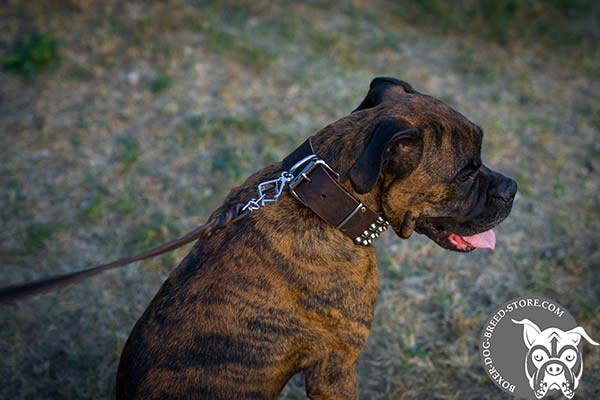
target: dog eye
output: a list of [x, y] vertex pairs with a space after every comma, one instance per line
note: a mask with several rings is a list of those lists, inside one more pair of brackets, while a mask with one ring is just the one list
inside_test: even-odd
[[469, 174], [465, 174], [467, 175], [457, 177], [457, 181], [460, 183], [464, 183], [474, 178], [474, 174], [470, 173]]
[[466, 182], [469, 180], [473, 179], [477, 174], [480, 168], [472, 164], [469, 164], [469, 165], [462, 169], [455, 178], [457, 182], [462, 183]]

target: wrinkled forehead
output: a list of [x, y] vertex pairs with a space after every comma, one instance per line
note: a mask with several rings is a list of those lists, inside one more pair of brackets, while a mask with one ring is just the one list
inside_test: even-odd
[[383, 117], [395, 118], [404, 120], [423, 131], [424, 147], [423, 159], [426, 163], [425, 167], [438, 171], [436, 176], [445, 175], [450, 175], [463, 168], [470, 162], [477, 164], [481, 162], [480, 155], [483, 136], [483, 132], [481, 128], [466, 117], [445, 103], [433, 97], [418, 93], [407, 93], [399, 88], [393, 87], [386, 93], [388, 100], [384, 106]]
[[428, 124], [426, 139], [426, 145], [432, 150], [448, 154], [453, 154], [460, 159], [475, 161], [479, 161], [483, 134], [482, 129], [464, 118], [462, 119], [455, 118], [450, 120], [433, 115], [431, 120]]
[[453, 174], [465, 167], [468, 163], [481, 164], [481, 149], [483, 137], [483, 130], [477, 125], [458, 112], [447, 105], [431, 97], [423, 105], [425, 109], [416, 114], [418, 119], [413, 123], [424, 128], [424, 157], [431, 166], [440, 172], [444, 171], [449, 174]]

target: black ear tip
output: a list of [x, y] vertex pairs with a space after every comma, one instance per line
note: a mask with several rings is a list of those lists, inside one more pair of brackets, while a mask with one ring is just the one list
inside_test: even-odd
[[385, 99], [390, 97], [390, 93], [395, 93], [397, 88], [401, 88], [406, 93], [419, 94], [410, 84], [392, 77], [376, 77], [371, 81], [369, 91], [364, 99], [361, 103], [352, 113], [362, 110], [374, 107], [382, 103]]
[[376, 77], [371, 81], [370, 88], [371, 90], [385, 85], [386, 86], [393, 85], [402, 87], [406, 93], [411, 93], [418, 94], [419, 92], [414, 89], [410, 84], [404, 81], [395, 78], [389, 77]]
[[382, 84], [386, 84], [401, 85], [402, 83], [403, 82], [395, 78], [389, 77], [375, 77], [371, 82], [370, 87], [371, 89], [378, 86]]

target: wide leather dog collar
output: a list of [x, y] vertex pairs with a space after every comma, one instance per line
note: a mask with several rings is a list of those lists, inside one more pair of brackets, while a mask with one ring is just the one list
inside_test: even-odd
[[336, 228], [353, 240], [355, 244], [367, 246], [372, 244], [373, 240], [389, 227], [389, 222], [358, 200], [339, 183], [339, 174], [330, 167], [323, 159], [316, 155], [309, 137], [306, 141], [290, 154], [282, 162], [282, 170], [290, 172], [293, 176], [289, 183], [289, 189], [292, 195], [301, 203], [310, 209], [328, 224]]

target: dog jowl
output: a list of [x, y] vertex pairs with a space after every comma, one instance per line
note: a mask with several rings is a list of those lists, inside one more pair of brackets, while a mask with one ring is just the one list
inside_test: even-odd
[[600, 345], [589, 337], [583, 328], [579, 327], [566, 331], [552, 327], [542, 330], [534, 323], [526, 318], [520, 321], [512, 320], [513, 323], [523, 325], [523, 339], [528, 350], [525, 359], [525, 370], [529, 384], [537, 399], [543, 399], [549, 392], [559, 391], [569, 399], [573, 398], [583, 371], [583, 361], [579, 346], [582, 337], [592, 344], [598, 346]]
[[[359, 245], [285, 191], [279, 199], [198, 243], [165, 282], [132, 331], [121, 356], [117, 380], [117, 399], [191, 398], [230, 399], [275, 399], [293, 374], [304, 373], [308, 397], [324, 399], [356, 399], [358, 395], [357, 360], [367, 340], [376, 302], [378, 279], [376, 256], [373, 246]], [[479, 247], [494, 247], [495, 238], [492, 229], [509, 215], [516, 190], [515, 182], [481, 164], [482, 129], [439, 100], [418, 92], [406, 83], [392, 78], [375, 78], [363, 102], [353, 112], [317, 132], [310, 141], [314, 152], [339, 174], [339, 184], [362, 205], [386, 219], [400, 238], [409, 238], [413, 232], [424, 234], [445, 249], [467, 252]], [[216, 214], [255, 197], [257, 184], [280, 177], [283, 163], [275, 163], [260, 170], [230, 192]]]

